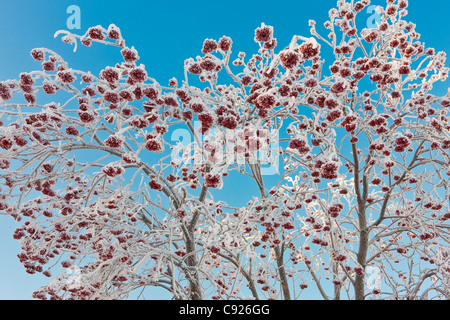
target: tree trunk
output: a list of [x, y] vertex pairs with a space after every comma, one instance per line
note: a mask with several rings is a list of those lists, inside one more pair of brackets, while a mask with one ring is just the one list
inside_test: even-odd
[[188, 278], [189, 284], [189, 300], [202, 300], [203, 298], [202, 291], [198, 274], [197, 265], [197, 260], [195, 252], [194, 254], [195, 249], [195, 245], [194, 247], [188, 244], [192, 243], [189, 239], [186, 243], [187, 255], [188, 255], [186, 263], [189, 269], [187, 271], [189, 274]]
[[[357, 260], [360, 266], [365, 270], [366, 265], [366, 261], [368, 246], [368, 232], [365, 228], [360, 231], [360, 239], [359, 248], [357, 256]], [[355, 280], [354, 288], [355, 292], [355, 300], [365, 300], [365, 272], [361, 275], [356, 275]]]
[[277, 263], [279, 274], [284, 300], [291, 300], [290, 293], [288, 285], [288, 282], [284, 266], [283, 256], [283, 252], [280, 249], [280, 248], [278, 244], [274, 249], [277, 261]]
[[[363, 172], [362, 183], [362, 191], [361, 189], [359, 176], [360, 168], [356, 143], [352, 143], [352, 150], [354, 162], [353, 168], [354, 172], [354, 184], [358, 207], [359, 240], [359, 246], [357, 256], [357, 260], [360, 266], [365, 270], [368, 247], [368, 240], [369, 232], [367, 228], [366, 207], [366, 202], [368, 195], [368, 178], [365, 171]], [[356, 300], [364, 300], [365, 290], [365, 278], [364, 273], [361, 275], [356, 275], [354, 286]]]

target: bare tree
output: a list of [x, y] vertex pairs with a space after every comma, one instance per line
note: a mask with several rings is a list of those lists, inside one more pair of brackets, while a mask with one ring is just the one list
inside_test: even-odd
[[[57, 53], [45, 48], [32, 49], [31, 56], [42, 64], [42, 70], [20, 73], [20, 79], [0, 82], [1, 111], [0, 162], [2, 187], [0, 209], [22, 223], [13, 233], [23, 250], [18, 256], [28, 273], [42, 273], [51, 279], [48, 285], [34, 291], [34, 299], [126, 299], [158, 294], [164, 289], [173, 299], [298, 299], [319, 296], [325, 299], [441, 299], [450, 297], [449, 197], [450, 155], [449, 94], [437, 96], [431, 92], [435, 82], [447, 80], [446, 55], [424, 46], [414, 24], [405, 21], [407, 0], [389, 0], [385, 8], [378, 8], [382, 20], [376, 28], [357, 30], [357, 14], [369, 5], [369, 1], [339, 1], [324, 25], [327, 35], [322, 37], [311, 19], [311, 36], [294, 36], [289, 45], [278, 51], [272, 27], [263, 24], [254, 31], [259, 50], [250, 57], [241, 52], [232, 59], [232, 40], [225, 36], [218, 40], [205, 39], [200, 56], [185, 61], [185, 78], [179, 83], [174, 77], [166, 87], [149, 76], [135, 48], [127, 46], [116, 25], [91, 27], [83, 36], [60, 30], [63, 42], [76, 45], [109, 44], [121, 50], [123, 61], [96, 74], [73, 69]], [[222, 200], [218, 189], [242, 176], [256, 185], [259, 192], [236, 208]], [[264, 170], [269, 166], [278, 173], [277, 182], [268, 184]], [[169, 135], [184, 139], [175, 144]]]

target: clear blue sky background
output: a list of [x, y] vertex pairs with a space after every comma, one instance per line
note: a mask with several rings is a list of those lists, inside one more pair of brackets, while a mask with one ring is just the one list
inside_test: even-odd
[[[57, 30], [66, 29], [67, 14], [66, 10], [69, 5], [78, 5], [81, 10], [81, 29], [75, 32], [82, 34], [91, 26], [101, 25], [107, 28], [109, 24], [113, 23], [120, 27], [127, 44], [135, 47], [151, 76], [164, 85], [173, 75], [181, 80], [184, 59], [199, 55], [204, 38], [218, 39], [225, 34], [233, 39], [233, 52], [245, 51], [250, 54], [257, 50], [257, 45], [253, 42], [254, 30], [262, 22], [274, 26], [275, 34], [280, 47], [286, 46], [294, 35], [309, 35], [308, 19], [314, 19], [320, 27], [327, 17], [328, 10], [336, 5], [336, 0], [305, 1], [301, 0], [290, 1], [278, 0], [178, 1], [130, 0], [126, 1], [110, 0], [81, 1], [53, 0], [28, 1], [22, 0], [0, 0], [0, 81], [18, 77], [18, 73], [39, 68], [38, 64], [30, 57], [30, 50], [37, 47], [47, 47], [61, 54], [72, 68], [87, 70], [96, 73], [105, 67], [120, 61], [120, 52], [111, 47], [96, 45], [90, 48], [80, 47], [76, 54], [72, 52], [72, 47], [52, 37]], [[40, 275], [28, 275], [15, 256], [20, 252], [19, 243], [11, 238], [16, 225], [10, 217], [0, 215], [0, 299], [29, 299], [33, 290], [46, 283], [48, 279]], [[417, 24], [417, 29], [428, 46], [450, 53], [450, 27], [448, 23], [448, 12], [450, 12], [450, 0], [410, 0], [408, 20]], [[245, 184], [232, 187], [235, 193], [246, 192]], [[373, 0], [373, 4], [384, 4], [385, 0]], [[443, 91], [448, 82], [436, 89]], [[371, 14], [362, 12], [369, 18]]]

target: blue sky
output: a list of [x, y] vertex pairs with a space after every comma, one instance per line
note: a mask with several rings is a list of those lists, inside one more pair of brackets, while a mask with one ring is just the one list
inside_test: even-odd
[[[255, 52], [258, 48], [253, 39], [254, 31], [262, 22], [273, 26], [280, 47], [286, 46], [294, 35], [309, 35], [308, 19], [314, 19], [320, 27], [327, 17], [329, 9], [336, 5], [336, 0], [306, 1], [263, 0], [239, 1], [234, 0], [224, 1], [173, 1], [135, 0], [124, 1], [112, 0], [80, 1], [48, 0], [34, 1], [16, 0], [12, 1], [0, 0], [0, 44], [0, 81], [18, 77], [19, 73], [39, 68], [38, 64], [30, 57], [30, 50], [37, 47], [47, 47], [61, 54], [72, 68], [87, 70], [96, 73], [105, 67], [120, 61], [120, 52], [114, 48], [98, 45], [88, 48], [81, 46], [75, 54], [72, 47], [53, 37], [55, 32], [66, 27], [67, 20], [70, 15], [66, 11], [69, 5], [77, 5], [81, 10], [81, 29], [73, 31], [82, 34], [91, 26], [101, 25], [107, 28], [112, 22], [119, 27], [129, 46], [133, 45], [138, 50], [141, 60], [152, 77], [165, 85], [171, 77], [181, 78], [184, 60], [199, 55], [204, 38], [218, 39], [224, 35], [233, 38], [233, 54], [243, 51], [250, 53]], [[33, 290], [48, 281], [41, 275], [27, 275], [15, 255], [19, 253], [19, 243], [11, 238], [15, 228], [13, 219], [0, 215], [0, 299], [29, 299]], [[422, 34], [422, 41], [440, 51], [450, 52], [450, 28], [448, 23], [449, 1], [443, 0], [428, 1], [420, 0], [410, 0], [408, 20], [416, 22], [418, 32]], [[233, 190], [246, 192], [246, 186], [241, 184]], [[384, 0], [373, 0], [372, 4], [385, 4]], [[436, 89], [444, 91], [444, 84]]]

